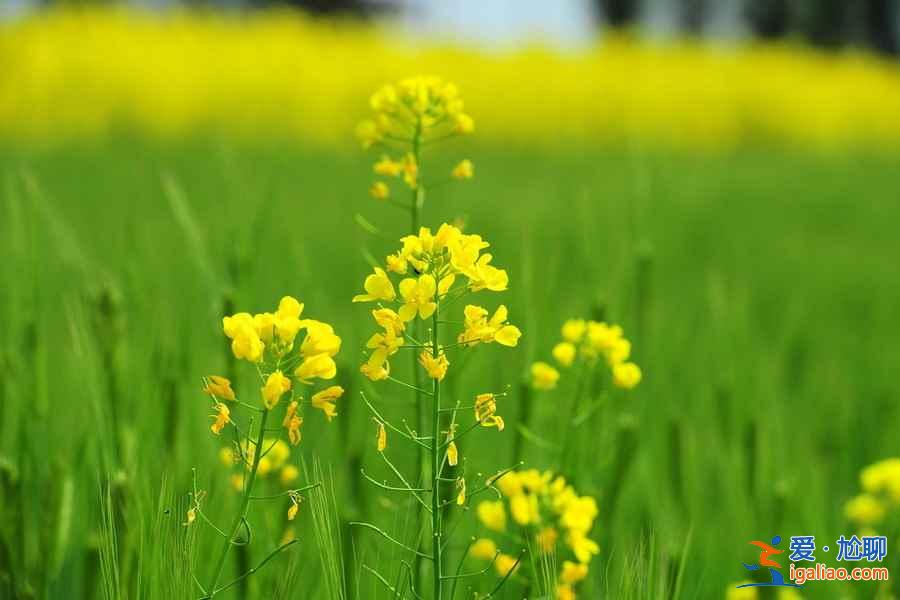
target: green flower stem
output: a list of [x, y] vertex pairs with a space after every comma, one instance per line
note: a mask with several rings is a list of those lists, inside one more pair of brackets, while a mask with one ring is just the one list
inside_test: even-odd
[[[424, 413], [425, 409], [422, 405], [421, 380], [420, 370], [417, 361], [416, 353], [412, 352], [413, 385], [415, 389], [414, 398], [414, 407], [416, 418], [416, 436], [421, 435], [425, 420]], [[411, 224], [410, 235], [417, 235], [421, 225], [421, 209], [424, 204], [425, 191], [417, 180], [417, 184], [412, 191], [410, 208]], [[422, 138], [422, 126], [421, 119], [417, 117], [414, 133], [411, 142], [413, 158], [418, 169], [420, 161]], [[424, 450], [421, 446], [417, 449], [416, 461], [419, 477], [424, 479], [426, 456]], [[418, 556], [414, 562], [414, 587], [421, 589], [423, 572], [421, 561]], [[418, 319], [414, 320], [415, 338], [421, 338], [421, 330]], [[420, 511], [419, 515], [424, 518], [424, 513]], [[436, 444], [436, 437], [432, 445]], [[414, 339], [414, 343], [420, 343]]]
[[212, 598], [217, 592], [216, 588], [222, 574], [227, 556], [239, 529], [246, 518], [257, 473], [262, 454], [259, 450], [262, 446], [266, 422], [270, 411], [266, 410], [262, 414], [259, 426], [259, 431], [255, 445], [254, 458], [250, 473], [244, 485], [244, 491], [240, 506], [218, 559], [211, 579], [211, 583], [207, 586], [208, 594], [205, 598]]
[[[442, 572], [442, 515], [440, 497], [440, 474], [442, 457], [442, 445], [438, 443], [440, 432], [440, 416], [441, 412], [440, 399], [440, 382], [439, 378], [433, 378], [433, 398], [432, 431], [433, 441], [431, 449], [432, 473], [432, 489], [431, 500], [433, 575], [433, 600], [442, 600], [443, 577]], [[438, 342], [439, 314], [439, 302], [432, 317], [432, 356], [437, 360], [440, 350]]]

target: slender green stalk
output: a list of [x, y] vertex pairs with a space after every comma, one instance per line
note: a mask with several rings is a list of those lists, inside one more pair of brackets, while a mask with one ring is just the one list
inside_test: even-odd
[[[422, 395], [420, 391], [422, 384], [420, 371], [417, 362], [417, 355], [413, 351], [412, 356], [413, 383], [415, 388], [414, 399], [414, 407], [416, 418], [416, 435], [421, 435], [425, 421], [425, 409], [422, 405]], [[417, 235], [421, 224], [421, 209], [424, 203], [425, 191], [421, 184], [421, 172], [419, 172], [415, 186], [412, 191], [410, 208], [411, 224], [410, 235]], [[413, 157], [418, 170], [420, 164], [422, 127], [421, 120], [417, 118], [414, 134], [411, 140]], [[416, 463], [419, 476], [424, 479], [426, 458], [423, 447], [418, 447], [417, 452], [417, 458]], [[415, 587], [421, 590], [422, 578], [422, 561], [417, 556], [414, 562], [414, 573]], [[421, 339], [421, 328], [416, 318], [414, 335], [417, 339]], [[437, 443], [435, 437], [432, 446]], [[420, 510], [420, 517], [425, 514]]]
[[[438, 443], [440, 432], [440, 378], [433, 378], [433, 398], [432, 429], [433, 442], [431, 446], [432, 472], [431, 516], [432, 524], [433, 588], [433, 600], [442, 600], [442, 595], [442, 515], [440, 497], [440, 474], [442, 463], [442, 451], [443, 445]], [[432, 318], [432, 355], [436, 360], [439, 356], [438, 331], [439, 301]]]
[[207, 598], [212, 598], [217, 592], [216, 587], [222, 574], [227, 556], [239, 529], [246, 518], [260, 461], [263, 455], [262, 448], [265, 431], [266, 422], [270, 411], [266, 410], [262, 414], [259, 426], [259, 431], [255, 445], [254, 458], [249, 476], [246, 481], [240, 507], [236, 515], [215, 567], [210, 583], [207, 587]]

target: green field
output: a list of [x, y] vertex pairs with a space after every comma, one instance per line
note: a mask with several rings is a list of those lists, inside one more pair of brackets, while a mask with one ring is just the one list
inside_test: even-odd
[[[516, 350], [490, 348], [446, 380], [449, 391], [513, 386], [500, 411], [513, 425], [522, 405], [521, 383], [532, 360], [547, 360], [565, 318], [599, 316], [623, 324], [645, 378], [634, 392], [605, 395], [579, 435], [582, 492], [597, 495], [600, 511], [593, 536], [602, 546], [580, 598], [717, 598], [746, 573], [739, 562], [754, 559], [748, 540], [806, 534], [829, 540], [853, 533], [842, 507], [857, 492], [861, 467], [900, 452], [899, 348], [900, 160], [866, 155], [808, 155], [763, 148], [726, 155], [694, 155], [616, 148], [527, 149], [469, 146], [477, 178], [429, 193], [422, 222], [434, 226], [459, 218], [491, 242], [495, 261], [509, 270], [510, 290], [487, 301], [506, 304], [524, 334]], [[349, 303], [369, 271], [367, 256], [384, 257], [409, 230], [407, 214], [367, 197], [372, 159], [359, 151], [327, 151], [286, 144], [265, 146], [202, 139], [170, 145], [126, 140], [29, 151], [7, 145], [0, 151], [2, 284], [0, 288], [0, 572], [0, 598], [17, 586], [51, 598], [194, 598], [187, 555], [203, 580], [220, 543], [208, 528], [182, 526], [193, 474], [208, 493], [205, 511], [224, 520], [238, 500], [216, 455], [223, 442], [211, 435], [200, 377], [226, 370], [228, 352], [219, 322], [224, 310], [268, 310], [286, 293], [303, 300], [310, 314], [332, 323], [343, 339], [338, 380], [347, 390], [334, 423], [310, 414], [294, 459], [308, 478], [316, 462], [334, 486], [339, 513], [305, 503], [294, 526], [300, 543], [248, 581], [253, 597], [328, 598], [314, 521], [369, 519], [410, 540], [410, 505], [360, 481], [359, 466], [384, 477], [360, 391], [397, 414], [408, 414], [412, 398], [402, 388], [372, 384], [357, 374], [371, 326], [369, 308]], [[343, 546], [351, 599], [391, 598], [363, 564], [397, 575], [395, 551], [366, 531]], [[536, 393], [525, 456], [528, 467], [552, 468], [561, 427], [560, 394]], [[469, 472], [492, 473], [512, 463], [516, 426], [471, 438], [464, 448]], [[256, 510], [250, 566], [282, 538], [284, 506]], [[802, 591], [807, 598], [871, 598], [876, 588], [863, 584], [817, 583]], [[466, 518], [450, 551], [453, 565], [477, 521]], [[254, 388], [255, 372], [240, 364], [235, 388]], [[513, 581], [498, 597], [519, 599], [524, 591]], [[411, 469], [412, 459], [397, 446], [397, 460]], [[378, 235], [357, 225], [357, 215], [372, 223]]]

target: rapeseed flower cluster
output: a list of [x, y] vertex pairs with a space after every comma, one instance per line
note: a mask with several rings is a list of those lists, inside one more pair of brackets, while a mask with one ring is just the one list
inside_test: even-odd
[[[420, 158], [421, 148], [427, 144], [471, 133], [474, 129], [474, 119], [463, 111], [464, 105], [456, 85], [432, 76], [416, 76], [404, 79], [394, 84], [384, 85], [371, 96], [370, 104], [375, 116], [357, 125], [357, 134], [364, 148], [376, 147], [396, 153], [394, 157], [384, 152], [373, 166], [374, 173], [380, 177], [400, 179], [406, 187], [415, 192], [423, 186]], [[446, 174], [458, 180], [472, 179], [474, 172], [473, 163], [465, 158]], [[391, 188], [385, 180], [377, 180], [370, 186], [370, 195], [377, 200], [392, 199]], [[413, 202], [422, 202], [414, 193]]]
[[893, 512], [900, 506], [900, 458], [889, 458], [877, 462], [864, 468], [860, 473], [860, 484], [862, 492], [848, 501], [844, 508], [845, 516], [863, 530], [869, 531], [882, 524], [886, 517]]
[[[304, 305], [291, 296], [284, 296], [274, 311], [254, 314], [243, 312], [224, 317], [222, 323], [224, 335], [231, 341], [231, 351], [236, 359], [247, 361], [255, 367], [260, 381], [258, 396], [247, 398], [238, 395], [227, 378], [216, 375], [205, 377], [203, 390], [213, 399], [211, 432], [219, 436], [229, 426], [234, 428], [234, 443], [220, 450], [220, 459], [230, 468], [240, 465], [231, 476], [231, 484], [242, 496], [238, 513], [233, 517], [231, 529], [213, 528], [225, 539], [208, 586], [202, 587], [195, 576], [204, 598], [211, 598], [224, 589], [218, 587], [227, 556], [234, 545], [250, 543], [251, 531], [247, 517], [251, 500], [288, 499], [289, 505], [286, 516], [288, 521], [296, 519], [303, 492], [316, 486], [291, 487], [299, 477], [299, 469], [289, 461], [290, 447], [282, 435], [294, 446], [300, 443], [304, 397], [297, 389], [310, 389], [309, 405], [322, 412], [327, 422], [337, 415], [336, 404], [345, 390], [339, 386], [331, 385], [313, 392], [319, 382], [333, 379], [337, 372], [334, 357], [340, 349], [341, 341], [330, 324], [302, 317]], [[254, 485], [269, 475], [274, 475], [287, 490], [273, 496], [252, 496]], [[195, 489], [193, 504], [189, 510], [187, 524], [194, 522], [199, 511], [202, 494]], [[234, 419], [236, 409], [251, 411], [253, 415], [247, 424], [241, 425]], [[285, 539], [271, 554], [276, 554], [296, 542], [289, 528]], [[281, 406], [280, 426], [267, 427], [270, 415]], [[238, 542], [240, 529], [245, 530], [246, 539]], [[252, 569], [240, 577], [248, 576], [256, 571]]]
[[[632, 36], [605, 35], [595, 47], [564, 54], [537, 47], [490, 55], [472, 48], [398, 45], [389, 31], [356, 23], [329, 23], [280, 10], [230, 14], [171, 12], [164, 14], [80, 7], [76, 10], [46, 10], [0, 24], [0, 138], [48, 142], [105, 136], [123, 127], [153, 137], [171, 138], [212, 131], [252, 139], [291, 138], [329, 146], [342, 146], [362, 114], [353, 108], [386, 76], [394, 78], [415, 69], [444, 74], [466, 88], [466, 108], [457, 114], [477, 113], [479, 136], [493, 143], [564, 144], [572, 140], [607, 143], [635, 140], [644, 144], [708, 151], [727, 151], [739, 145], [773, 141], [804, 149], [827, 150], [868, 146], [895, 151], [900, 145], [900, 74], [894, 63], [855, 50], [825, 53], [791, 43], [743, 45], [725, 50], [695, 41], [649, 43]], [[455, 100], [443, 95], [441, 110], [457, 110]], [[466, 120], [452, 117], [443, 126], [467, 128]], [[390, 160], [402, 163], [406, 152], [399, 152]], [[392, 99], [381, 94], [379, 108]], [[399, 98], [405, 91], [394, 85]]]
[[[541, 472], [535, 469], [508, 472], [496, 479], [495, 484], [502, 494], [502, 499], [482, 501], [477, 506], [476, 511], [481, 524], [490, 531], [523, 541], [541, 554], [554, 554], [559, 565], [557, 598], [575, 599], [577, 584], [588, 576], [590, 560], [599, 552], [599, 547], [589, 536], [599, 511], [594, 497], [580, 496], [564, 478], [549, 471]], [[505, 553], [492, 538], [486, 537], [475, 541], [470, 549], [470, 555], [477, 559], [490, 561], [499, 574], [506, 575], [516, 559]]]
[[[621, 326], [583, 319], [570, 319], [565, 322], [561, 329], [562, 340], [553, 347], [552, 355], [559, 368], [568, 369], [579, 362], [592, 368], [601, 357], [610, 370], [611, 379], [615, 386], [624, 389], [631, 389], [638, 385], [643, 375], [637, 364], [629, 361], [631, 353], [631, 342], [625, 338]], [[531, 382], [534, 389], [547, 390], [555, 388], [560, 377], [559, 370], [546, 362], [538, 361], [531, 366]]]
[[[336, 376], [337, 368], [333, 358], [341, 348], [341, 341], [330, 324], [311, 319], [300, 319], [305, 306], [292, 297], [284, 296], [275, 311], [253, 314], [244, 312], [223, 318], [223, 331], [231, 341], [231, 348], [235, 357], [256, 364], [263, 382], [260, 392], [262, 404], [266, 411], [272, 411], [287, 393], [292, 393], [288, 401], [283, 424], [292, 444], [297, 445], [300, 440], [299, 430], [303, 420], [298, 411], [302, 398], [295, 396], [294, 382], [311, 387], [317, 379], [330, 380]], [[222, 401], [235, 401], [236, 397], [229, 380], [219, 376], [210, 376], [205, 389], [215, 400], [215, 421], [210, 429], [218, 435], [229, 421], [230, 410]], [[322, 411], [329, 422], [336, 414], [335, 404], [344, 392], [340, 386], [330, 386], [313, 394], [310, 399], [311, 406]], [[297, 336], [302, 331], [304, 335], [297, 352], [292, 354]]]
[[[493, 264], [493, 255], [485, 250], [491, 245], [479, 235], [465, 233], [458, 227], [444, 222], [436, 231], [418, 225], [427, 187], [421, 162], [421, 146], [473, 131], [474, 121], [464, 111], [456, 86], [433, 76], [418, 76], [382, 87], [370, 98], [376, 119], [362, 123], [357, 131], [365, 147], [376, 145], [402, 149], [399, 156], [383, 155], [373, 167], [377, 175], [402, 179], [409, 192], [409, 202], [395, 200], [386, 181], [376, 181], [369, 190], [375, 198], [388, 200], [410, 210], [412, 234], [400, 238], [401, 245], [365, 278], [362, 292], [351, 301], [378, 304], [370, 313], [378, 329], [366, 342], [366, 358], [359, 370], [372, 382], [391, 380], [415, 392], [416, 420], [421, 431], [392, 424], [363, 396], [376, 424], [375, 447], [400, 483], [390, 486], [362, 473], [369, 481], [382, 489], [409, 493], [423, 509], [419, 514], [423, 521], [430, 517], [429, 553], [404, 545], [371, 523], [354, 524], [374, 530], [417, 557], [431, 560], [432, 598], [443, 598], [443, 589], [453, 577], [445, 575], [442, 556], [447, 532], [444, 513], [447, 506], [468, 506], [473, 496], [491, 489], [488, 484], [472, 490], [468, 487], [460, 442], [465, 435], [479, 428], [505, 429], [505, 421], [498, 411], [497, 402], [505, 393], [480, 393], [469, 406], [442, 404], [441, 384], [451, 368], [451, 349], [462, 351], [484, 343], [515, 347], [523, 333], [509, 321], [506, 305], [491, 310], [471, 302], [452, 315], [447, 307], [473, 293], [506, 291], [509, 281], [507, 271]], [[388, 431], [426, 451], [419, 451], [419, 473], [429, 473], [429, 488], [414, 489], [388, 456]], [[415, 351], [414, 382], [404, 382], [392, 376], [392, 361], [401, 348]], [[474, 168], [470, 160], [463, 160], [450, 170], [448, 177], [463, 180], [473, 178]], [[464, 409], [473, 411], [474, 421], [465, 428], [459, 424]], [[421, 403], [430, 399], [430, 423], [426, 424]], [[441, 491], [445, 483], [452, 483], [452, 490]], [[511, 557], [513, 567], [520, 560]]]
[[[430, 320], [436, 313], [440, 303], [452, 301], [482, 290], [497, 292], [506, 290], [509, 281], [506, 271], [491, 264], [493, 259], [492, 254], [481, 252], [490, 245], [477, 234], [465, 234], [455, 226], [443, 223], [434, 234], [429, 228], [421, 228], [418, 235], [403, 236], [401, 249], [386, 258], [384, 268], [375, 267], [363, 284], [364, 292], [354, 297], [352, 302], [376, 302], [380, 305], [370, 313], [379, 329], [367, 342], [368, 356], [360, 371], [373, 382], [388, 379], [391, 372], [390, 358], [402, 348], [420, 349], [419, 363], [430, 379], [443, 380], [451, 363], [446, 351], [450, 347], [438, 344], [435, 348], [414, 338], [409, 326], [417, 320]], [[521, 332], [516, 326], [508, 323], [506, 306], [500, 304], [492, 313], [483, 307], [469, 303], [463, 310], [463, 326], [453, 346], [464, 348], [484, 343], [494, 343], [510, 347], [517, 345]]]

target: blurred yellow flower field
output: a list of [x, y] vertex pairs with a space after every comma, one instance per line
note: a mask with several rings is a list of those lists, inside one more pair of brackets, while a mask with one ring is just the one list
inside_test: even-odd
[[897, 149], [900, 145], [900, 70], [896, 65], [853, 50], [834, 56], [792, 45], [715, 48], [689, 42], [654, 44], [614, 35], [583, 53], [563, 55], [540, 47], [496, 53], [400, 41], [386, 29], [349, 22], [319, 22], [285, 10], [233, 17], [202, 13], [154, 14], [97, 9], [80, 11], [53, 11], [20, 22], [0, 25], [0, 137], [40, 141], [109, 134], [123, 128], [166, 138], [209, 129], [254, 138], [287, 136], [330, 145], [343, 145], [362, 114], [359, 98], [368, 96], [379, 83], [415, 72], [434, 72], [456, 82], [466, 91], [467, 113], [478, 115], [479, 137], [497, 142], [558, 144], [569, 140], [616, 141], [631, 140], [680, 148], [719, 150], [746, 143], [774, 141], [800, 147], [827, 150], [864, 145]]

